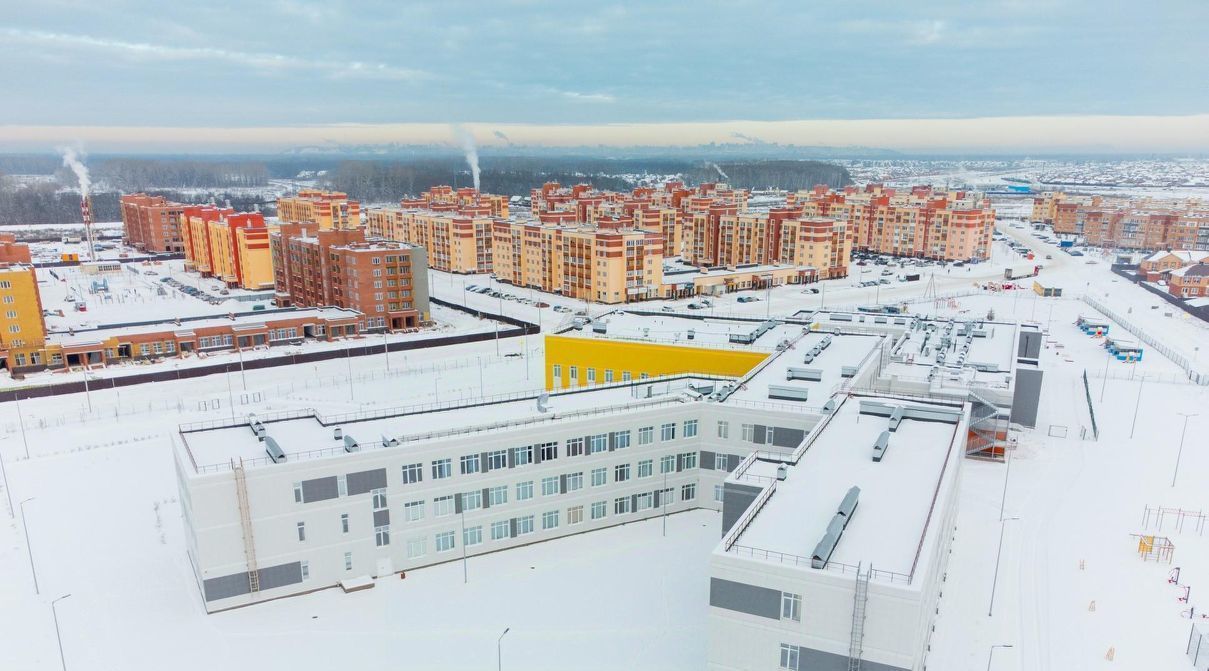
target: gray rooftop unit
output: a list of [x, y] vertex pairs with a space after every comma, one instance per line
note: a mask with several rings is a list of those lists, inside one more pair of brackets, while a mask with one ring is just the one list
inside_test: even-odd
[[884, 455], [888, 448], [890, 433], [889, 431], [883, 431], [876, 440], [873, 446], [873, 462], [879, 462], [883, 459]]
[[903, 418], [905, 411], [904, 407], [900, 405], [901, 406], [896, 406], [891, 414], [889, 421], [889, 432], [896, 432], [899, 425]]
[[342, 440], [344, 436], [343, 433], [343, 429], [338, 426], [333, 428], [333, 440]]
[[845, 321], [849, 322], [853, 321], [853, 317], [851, 314], [833, 313], [829, 316], [831, 321]]
[[346, 453], [358, 452], [360, 450], [359, 443], [350, 435], [346, 434], [343, 439]]
[[819, 369], [794, 367], [791, 366], [786, 369], [786, 381], [796, 380], [811, 381], [821, 381], [823, 376], [823, 371]]
[[811, 558], [811, 567], [814, 569], [824, 569], [838, 542], [840, 536], [826, 532], [815, 548]]
[[389, 447], [394, 447], [399, 445], [399, 440], [395, 437], [393, 437], [387, 434], [382, 434], [382, 445]]
[[688, 386], [692, 390], [703, 395], [709, 395], [714, 392], [716, 385], [711, 382], [690, 382]]
[[752, 344], [763, 335], [777, 326], [778, 322], [774, 320], [764, 321], [752, 331], [745, 334], [740, 333], [734, 334], [730, 334], [728, 337], [730, 343], [739, 344]]
[[264, 440], [265, 444], [265, 451], [269, 458], [275, 463], [285, 462], [287, 459], [284, 452], [274, 438], [266, 436]]
[[829, 399], [824, 405], [822, 409], [825, 414], [831, 414], [835, 409], [837, 404], [834, 399]]
[[812, 364], [816, 355], [812, 352], [808, 352], [804, 357], [803, 362], [807, 364]]
[[841, 366], [841, 377], [848, 378], [854, 377], [858, 371], [858, 366]]
[[599, 321], [600, 320], [592, 322], [592, 329], [593, 333], [602, 334], [607, 334], [607, 322]]
[[538, 411], [544, 413], [548, 411], [549, 396], [547, 393], [543, 393], [538, 396], [537, 401], [537, 407]]
[[799, 387], [776, 385], [768, 385], [768, 399], [775, 399], [805, 402], [804, 401], [808, 400], [808, 388]]
[[832, 335], [828, 335], [823, 338], [820, 342], [818, 346], [822, 349], [826, 349], [832, 343], [833, 337]]
[[835, 514], [828, 524], [827, 529], [812, 553], [811, 562], [812, 569], [824, 569], [857, 507], [860, 491], [859, 487], [854, 486], [847, 492]]
[[694, 340], [695, 338], [695, 330], [691, 328], [687, 330], [686, 338], [689, 340]]
[[849, 521], [858, 504], [859, 500], [860, 490], [859, 486], [854, 486], [849, 489], [841, 503], [837, 511], [837, 516], [842, 516]]

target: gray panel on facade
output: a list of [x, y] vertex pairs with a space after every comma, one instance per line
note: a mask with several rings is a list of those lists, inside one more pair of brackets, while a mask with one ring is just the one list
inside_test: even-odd
[[490, 462], [487, 451], [480, 454], [480, 467], [482, 472], [485, 473], [489, 472], [491, 470], [490, 466]]
[[506, 451], [506, 460], [508, 468], [516, 468], [515, 451], [511, 449]]
[[727, 472], [733, 472], [737, 468], [742, 459], [739, 455], [735, 455], [731, 454], [733, 455], [728, 455], [728, 459]]
[[584, 436], [583, 455], [587, 456], [591, 454], [591, 436]]
[[[711, 578], [710, 591], [710, 605], [717, 607], [776, 620], [780, 620], [781, 591], [718, 578]], [[814, 669], [808, 666], [801, 667]]]
[[373, 490], [386, 487], [386, 468], [372, 470], [352, 473], [347, 474], [346, 478], [348, 495], [356, 495], [369, 492]]
[[564, 494], [567, 493], [567, 475], [562, 473], [559, 477], [559, 481], [560, 493]]
[[295, 584], [302, 582], [301, 562], [293, 562], [285, 564], [258, 569], [258, 573], [260, 590], [265, 590]]
[[490, 503], [489, 488], [483, 488], [481, 495], [482, 503], [482, 508], [490, 508]]
[[462, 498], [462, 493], [455, 493], [454, 497], [455, 507], [455, 514], [461, 514], [463, 509]]
[[338, 494], [337, 476], [326, 477], [302, 481], [303, 501], [307, 503], [337, 498]]
[[698, 464], [700, 468], [708, 470], [714, 469], [715, 465], [714, 461], [715, 457], [715, 452], [702, 450], [700, 451]]
[[801, 443], [805, 436], [805, 430], [786, 427], [774, 427], [772, 445], [780, 447], [795, 447]]
[[389, 510], [377, 510], [373, 512], [373, 521], [374, 527], [386, 526], [390, 524], [390, 515]]
[[532, 458], [534, 464], [538, 464], [542, 463], [542, 449], [540, 445], [534, 446]]
[[510, 537], [515, 538], [518, 534], [518, 522], [517, 518], [512, 518], [509, 520], [510, 526]]
[[684, 470], [684, 459], [683, 455], [678, 454], [676, 457], [676, 471], [680, 472]]
[[757, 424], [754, 425], [753, 442], [760, 444], [766, 444], [766, 426]]
[[616, 432], [609, 432], [607, 437], [608, 451], [614, 451], [616, 448]]
[[637, 512], [638, 507], [638, 494], [631, 494], [631, 511]]
[[749, 485], [726, 482], [723, 486], [723, 506], [722, 535], [726, 534], [760, 492], [761, 488]]
[[[850, 669], [848, 656], [800, 646], [799, 663], [799, 669], [814, 671], [846, 671]], [[862, 659], [859, 666], [864, 671], [907, 671], [899, 667], [890, 666]]]
[[1013, 396], [1013, 402], [1011, 416], [1012, 421], [1031, 428], [1035, 427], [1044, 373], [1040, 368], [1021, 364], [1017, 368], [1015, 376], [1016, 381]]
[[206, 579], [203, 582], [204, 599], [208, 602], [246, 594], [250, 592], [249, 577], [247, 571], [234, 574]]
[[655, 490], [653, 498], [653, 506], [657, 509], [661, 507], [662, 490]]
[[1025, 329], [1021, 331], [1018, 346], [1018, 357], [1034, 359], [1038, 359], [1042, 342], [1042, 333], [1038, 331]]

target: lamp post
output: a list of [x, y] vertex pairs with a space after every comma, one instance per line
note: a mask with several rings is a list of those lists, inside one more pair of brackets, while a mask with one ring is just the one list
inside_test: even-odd
[[997, 648], [1011, 648], [1014, 646], [1011, 644], [999, 644], [990, 646], [990, 651], [988, 657], [988, 661], [987, 670], [990, 671], [993, 657], [994, 650]]
[[21, 409], [20, 400], [18, 396], [14, 393], [14, 399], [17, 411], [24, 448], [26, 461], [30, 458], [29, 448], [23, 420], [23, 414]]
[[240, 367], [242, 391], [246, 393], [247, 391], [245, 370], [244, 365], [244, 361], [242, 355], [242, 347], [237, 345], [237, 351]]
[[1189, 418], [1194, 416], [1198, 416], [1199, 413], [1182, 413], [1175, 413], [1184, 417], [1184, 424], [1181, 433], [1180, 446], [1177, 454], [1177, 458], [1173, 474], [1172, 487], [1175, 486], [1183, 450], [1185, 436]]
[[1136, 423], [1140, 407], [1140, 401], [1145, 380], [1145, 374], [1141, 378], [1139, 385], [1139, 390], [1135, 407], [1135, 411], [1131, 427], [1130, 439], [1133, 438], [1136, 427]]
[[497, 671], [502, 671], [502, 640], [506, 634], [510, 632], [510, 627], [506, 627], [497, 640]]
[[1005, 525], [1006, 521], [1012, 521], [1019, 520], [1019, 517], [1006, 518], [1001, 520], [1001, 530], [998, 545], [996, 563], [991, 596], [988, 611], [988, 617], [993, 617], [993, 607], [997, 585], [998, 570], [999, 570], [1002, 547]]
[[40, 593], [36, 572], [36, 568], [32, 554], [32, 546], [30, 540], [26, 519], [24, 512], [24, 504], [34, 499], [34, 497], [30, 497], [20, 502], [19, 507], [21, 515], [23, 530], [27, 548], [27, 552], [31, 568], [36, 594]]
[[61, 596], [51, 601], [52, 616], [54, 620], [56, 635], [61, 662], [62, 670], [66, 671], [65, 657], [64, 657], [61, 639], [59, 624], [57, 617], [57, 612], [56, 608], [57, 602], [67, 598], [72, 595], [69, 593]]

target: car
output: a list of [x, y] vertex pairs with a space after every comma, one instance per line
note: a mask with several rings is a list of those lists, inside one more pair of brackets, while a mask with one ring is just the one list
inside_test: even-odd
[[1052, 260], [1053, 258], [1052, 254], [1046, 254], [1045, 258], [1048, 260]]
[[550, 307], [550, 304], [540, 301], [534, 302], [534, 306], [538, 308], [546, 308]]
[[877, 281], [879, 282], [877, 283], [887, 285], [891, 283], [889, 279], [885, 278], [883, 278]]
[[668, 305], [666, 305], [662, 307], [661, 311], [670, 313], [675, 311], [675, 307]]
[[760, 298], [752, 296], [740, 296], [736, 301], [740, 303], [744, 303], [757, 302], [761, 300]]
[[820, 294], [819, 289], [812, 287], [808, 287], [810, 288], [803, 289], [801, 293], [818, 294]]
[[693, 302], [687, 305], [687, 309], [696, 310], [704, 309], [706, 306], [702, 304]]

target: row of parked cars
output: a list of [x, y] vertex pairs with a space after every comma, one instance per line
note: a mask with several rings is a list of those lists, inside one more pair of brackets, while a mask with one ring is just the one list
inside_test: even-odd
[[[489, 286], [467, 285], [466, 291], [505, 300], [510, 300], [540, 308], [551, 307], [548, 303], [531, 299], [525, 297], [503, 292], [493, 289]], [[562, 312], [557, 308], [562, 306], [556, 306], [554, 310]], [[564, 311], [571, 311], [568, 308]]]
[[[193, 286], [187, 285], [171, 277], [161, 277], [159, 281], [183, 293], [208, 302], [213, 305], [220, 305], [225, 299], [214, 296]], [[220, 291], [224, 295], [229, 294], [228, 290], [224, 289]]]

